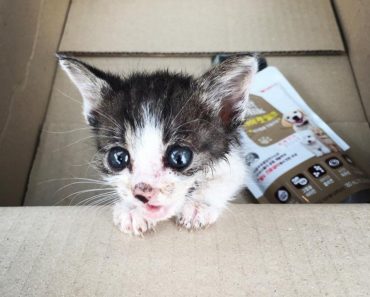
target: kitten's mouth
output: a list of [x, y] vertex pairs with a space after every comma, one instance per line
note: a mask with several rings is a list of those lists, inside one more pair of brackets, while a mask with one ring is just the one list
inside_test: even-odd
[[155, 212], [161, 210], [162, 208], [162, 206], [153, 205], [146, 203], [148, 204], [145, 204], [146, 209], [151, 212]]
[[150, 204], [148, 199], [145, 197], [141, 195], [134, 195], [136, 196], [134, 197], [143, 203], [146, 210], [150, 212], [156, 212], [162, 209], [163, 207], [158, 205], [154, 205]]

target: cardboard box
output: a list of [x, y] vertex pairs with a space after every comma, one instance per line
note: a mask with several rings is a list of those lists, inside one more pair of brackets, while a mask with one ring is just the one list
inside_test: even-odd
[[[245, 0], [230, 0], [226, 2], [221, 0], [205, 0], [200, 2], [196, 0], [181, 1], [161, 0], [153, 2], [145, 0], [132, 1], [108, 0], [97, 0], [92, 4], [87, 0], [73, 1], [60, 48], [62, 52], [102, 54], [111, 53], [131, 54], [135, 53], [198, 54], [226, 52], [238, 52], [253, 51], [278, 53], [295, 52], [305, 53], [310, 52], [320, 53], [325, 52], [343, 52], [344, 50], [331, 5], [330, 0], [267, 0], [263, 1]], [[95, 32], [87, 35], [86, 32]]]
[[[366, 38], [367, 15], [370, 3], [358, 0], [277, 0], [185, 1], [161, 0], [155, 1], [85, 0], [5, 1], [2, 5], [3, 22], [0, 31], [3, 40], [0, 64], [2, 83], [0, 106], [0, 204], [8, 206], [24, 204], [29, 206], [82, 204], [94, 191], [71, 195], [77, 191], [91, 189], [74, 182], [73, 177], [99, 178], [88, 164], [95, 149], [89, 144], [90, 136], [81, 116], [81, 97], [62, 71], [56, 67], [54, 51], [68, 52], [104, 69], [124, 71], [164, 68], [186, 71], [198, 76], [210, 66], [212, 53], [255, 51], [265, 52], [269, 63], [278, 67], [312, 108], [342, 137], [351, 145], [351, 155], [357, 164], [370, 174], [370, 144], [368, 79], [364, 71], [370, 50]], [[124, 236], [113, 226], [109, 208], [45, 207], [0, 208], [0, 296], [311, 296], [367, 296], [369, 292], [369, 207], [365, 205], [252, 205], [244, 192], [214, 226], [202, 232], [178, 232], [172, 222], [160, 224], [156, 234], [149, 234], [143, 239]], [[341, 30], [344, 34], [345, 44], [341, 40]]]
[[[50, 198], [50, 192], [58, 189], [66, 183], [57, 182], [52, 186], [37, 185], [44, 182], [44, 177], [69, 178], [85, 172], [84, 166], [65, 169], [71, 165], [78, 165], [82, 162], [67, 163], [60, 160], [81, 159], [81, 154], [76, 154], [71, 146], [58, 155], [62, 158], [58, 160], [49, 157], [52, 152], [44, 153], [43, 145], [48, 142], [43, 134], [39, 147], [38, 141], [56, 65], [53, 55], [62, 31], [63, 35], [60, 46], [61, 51], [93, 56], [106, 56], [101, 58], [90, 59], [92, 63], [114, 70], [124, 67], [126, 71], [145, 68], [151, 69], [168, 66], [172, 69], [184, 69], [198, 75], [208, 67], [210, 54], [214, 52], [236, 52], [248, 50], [259, 50], [270, 53], [269, 63], [278, 66], [318, 114], [330, 123], [342, 122], [361, 125], [358, 135], [366, 135], [366, 119], [356, 88], [340, 36], [330, 1], [292, 1], [287, 0], [267, 1], [261, 4], [250, 1], [230, 1], [226, 9], [221, 2], [206, 1], [201, 3], [168, 1], [157, 1], [155, 5], [142, 1], [129, 2], [96, 0], [93, 4], [78, 0], [70, 5], [69, 1], [53, 2], [34, 2], [30, 7], [12, 2], [8, 9], [17, 13], [25, 23], [13, 21], [12, 27], [25, 26], [34, 34], [19, 35], [19, 42], [25, 50], [19, 50], [19, 57], [12, 54], [10, 45], [4, 60], [4, 68], [15, 67], [13, 73], [26, 76], [21, 87], [16, 89], [7, 83], [3, 93], [2, 139], [0, 150], [1, 177], [4, 182], [0, 189], [1, 205], [20, 205], [29, 179], [29, 184], [26, 204], [54, 204], [58, 198]], [[55, 126], [54, 131], [64, 131], [79, 127], [81, 120], [79, 108], [59, 99], [60, 104], [55, 103], [54, 97], [63, 97], [61, 92], [68, 93], [71, 87], [70, 82], [59, 86], [59, 73], [55, 82], [49, 111], [45, 119], [43, 131], [48, 131], [48, 125], [66, 125], [67, 121], [72, 126]], [[79, 134], [54, 133], [54, 145], [62, 146], [78, 140]], [[368, 164], [367, 149], [360, 149], [360, 164]], [[29, 63], [15, 63], [22, 54], [26, 58], [31, 53]], [[126, 56], [135, 55], [130, 57], [113, 60], [107, 56], [117, 55]], [[35, 158], [32, 174], [28, 177], [37, 146], [39, 151]], [[159, 17], [156, 11], [167, 11], [167, 18]], [[48, 170], [37, 163], [42, 160], [50, 166]], [[159, 38], [152, 38], [153, 30], [157, 30]], [[135, 15], [148, 16], [141, 19], [131, 19]], [[12, 76], [3, 75], [4, 81], [11, 80]], [[68, 10], [68, 17], [64, 32], [63, 25]], [[74, 89], [73, 98], [80, 98]], [[57, 134], [63, 143], [56, 142]], [[107, 26], [114, 23], [107, 34]], [[366, 147], [357, 142], [355, 147]], [[32, 104], [24, 104], [32, 98]], [[20, 67], [28, 64], [27, 70]], [[93, 30], [95, 34], [84, 34]], [[28, 148], [21, 152], [17, 148]], [[197, 6], [196, 12], [190, 8]], [[101, 14], [106, 8], [108, 13]], [[8, 90], [14, 90], [14, 96]], [[346, 104], [351, 97], [351, 104]], [[18, 83], [14, 76], [13, 82]]]
[[[274, 296], [294, 297], [299, 296], [368, 296], [370, 285], [368, 280], [370, 257], [369, 253], [370, 237], [369, 205], [244, 205], [231, 205], [229, 211], [213, 226], [202, 232], [180, 232], [172, 222], [161, 223], [157, 228], [157, 232], [149, 234], [142, 238], [126, 237], [111, 224], [111, 210], [83, 207], [33, 207], [0, 209], [0, 236], [2, 240], [0, 259], [0, 290], [1, 296], [151, 296], [233, 296], [269, 297]], [[21, 216], [22, 224], [18, 223]]]
[[370, 118], [370, 78], [369, 74], [370, 64], [370, 36], [368, 33], [370, 29], [370, 6], [366, 1], [360, 0], [335, 0], [334, 3], [338, 18], [340, 22], [343, 35], [351, 62], [363, 103], [364, 108], [366, 112], [368, 121]]
[[1, 26], [0, 31], [2, 43], [1, 47], [0, 64], [1, 81], [0, 108], [0, 205], [5, 206], [22, 204], [30, 170], [37, 145], [39, 132], [43, 124], [43, 120], [47, 106], [57, 64], [54, 55], [58, 47], [69, 5], [69, 0], [54, 1], [50, 0], [44, 1], [40, 0], [26, 1], [17, 0], [13, 1], [4, 1], [1, 5]]

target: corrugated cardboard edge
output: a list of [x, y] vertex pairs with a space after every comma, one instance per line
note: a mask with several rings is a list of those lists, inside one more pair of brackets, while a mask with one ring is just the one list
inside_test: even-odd
[[366, 112], [368, 121], [370, 120], [370, 38], [369, 31], [370, 33], [370, 1], [352, 0], [333, 0], [333, 5], [335, 9], [337, 17], [340, 23], [342, 32], [348, 51], [353, 70], [357, 83], [364, 108]]
[[[59, 45], [60, 39], [70, 2], [69, 0], [55, 1], [46, 0], [31, 3], [38, 8], [30, 10], [24, 7], [23, 1], [8, 2], [12, 9], [4, 9], [3, 13], [10, 13], [11, 21], [2, 29], [14, 34], [21, 29], [22, 33], [18, 38], [9, 38], [8, 42], [14, 42], [22, 58], [14, 62], [14, 49], [9, 45], [8, 51], [3, 53], [3, 59], [5, 66], [2, 70], [6, 76], [6, 71], [17, 71], [21, 72], [21, 77], [10, 82], [12, 90], [11, 96], [2, 101], [7, 112], [5, 121], [1, 131], [0, 152], [0, 178], [1, 182], [0, 193], [0, 205], [21, 205], [29, 172], [33, 159], [40, 128], [42, 124], [54, 78], [56, 66], [55, 52]], [[21, 60], [26, 60], [26, 69], [17, 69]], [[32, 26], [29, 24], [32, 17], [37, 19], [31, 22]], [[5, 84], [5, 88], [10, 86]]]
[[291, 297], [322, 297], [368, 296], [370, 289], [369, 277], [370, 273], [369, 233], [370, 229], [369, 205], [231, 205], [213, 226], [196, 232], [180, 232], [173, 222], [162, 222], [156, 227], [157, 232], [146, 234], [144, 238], [127, 236], [119, 231], [112, 223], [112, 214], [110, 209], [74, 207], [42, 207], [0, 208], [0, 236], [2, 244], [0, 256], [0, 296], [7, 296], [147, 296], [250, 297], [278, 296]]
[[[232, 52], [223, 51], [213, 52], [171, 52], [167, 53], [159, 52], [118, 52], [120, 51], [115, 52], [103, 51], [105, 52], [77, 51], [58, 51], [59, 54], [87, 57], [149, 57], [184, 57], [188, 56], [193, 57], [208, 57], [219, 54], [242, 54], [251, 53], [246, 51]], [[321, 56], [342, 55], [346, 55], [346, 53], [343, 48], [343, 50], [315, 50], [293, 51], [265, 51], [259, 52], [263, 55], [270, 56]]]
[[325, 51], [329, 52], [344, 51], [344, 47], [334, 15], [330, 0], [317, 1], [313, 0], [283, 0], [255, 1], [235, 0], [226, 2], [218, 0], [199, 1], [195, 0], [185, 1], [140, 1], [96, 0], [93, 4], [85, 0], [77, 0], [72, 3], [66, 27], [60, 47], [62, 52], [87, 53], [164, 53], [168, 54], [177, 53], [185, 54], [190, 53], [199, 54], [223, 51], [228, 52], [237, 52], [245, 50], [254, 51], [288, 52]]

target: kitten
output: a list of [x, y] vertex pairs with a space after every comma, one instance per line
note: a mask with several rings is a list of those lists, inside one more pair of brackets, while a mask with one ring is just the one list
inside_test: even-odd
[[247, 177], [247, 171], [244, 159], [246, 149], [243, 144], [244, 132], [240, 127], [247, 112], [247, 103], [251, 82], [258, 69], [258, 56], [246, 56], [232, 57], [213, 68], [197, 79], [188, 75], [160, 71], [152, 73], [135, 73], [126, 77], [104, 72], [74, 58], [66, 56], [59, 56], [59, 63], [79, 90], [83, 98], [83, 114], [96, 138], [98, 168], [108, 183], [116, 188], [121, 201], [113, 206], [114, 223], [125, 233], [139, 235], [153, 228], [158, 222], [175, 216], [178, 224], [188, 229], [197, 229], [205, 227], [215, 222], [229, 201], [244, 187]]

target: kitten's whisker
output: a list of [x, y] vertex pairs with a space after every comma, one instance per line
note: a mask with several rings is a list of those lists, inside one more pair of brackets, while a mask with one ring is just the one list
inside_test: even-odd
[[[118, 122], [117, 122], [112, 118], [108, 116], [103, 114], [101, 111], [95, 110], [95, 112], [96, 112], [107, 119], [107, 120], [111, 121], [114, 125], [121, 130], [122, 130], [122, 128], [119, 124]], [[58, 92], [67, 98], [80, 105], [81, 106], [83, 106], [82, 102], [77, 100], [74, 98], [65, 93], [59, 89], [56, 89], [57, 93]]]
[[81, 205], [91, 205], [91, 206], [95, 205], [109, 201], [113, 200], [117, 200], [119, 198], [114, 196], [116, 194], [114, 193], [107, 193], [109, 194], [98, 196], [96, 196], [92, 198], [87, 200], [80, 203], [78, 204]]
[[84, 204], [84, 206], [88, 206], [91, 207], [99, 205], [111, 206], [114, 203], [118, 201], [118, 200], [119, 199], [112, 194], [111, 195], [107, 195], [109, 196], [99, 198], [94, 201], [89, 203], [90, 204]]
[[[91, 184], [98, 185], [98, 183], [94, 182], [85, 182], [80, 181], [76, 182], [73, 182], [62, 187], [57, 190], [54, 194], [55, 195], [59, 192], [67, 188], [77, 184]], [[100, 183], [100, 185], [108, 186], [107, 185], [107, 183]]]
[[110, 190], [113, 188], [108, 188], [104, 189], [92, 189], [77, 191], [68, 195], [54, 204], [54, 205], [58, 205], [56, 204], [59, 203], [67, 199], [72, 196], [77, 196], [82, 194], [96, 191]]
[[201, 119], [193, 119], [195, 120], [191, 120], [181, 124], [181, 125], [175, 127], [176, 130], [185, 125], [190, 124], [190, 123], [199, 121]]
[[95, 210], [98, 212], [102, 210], [107, 207], [111, 207], [113, 204], [114, 202], [115, 204], [116, 200], [112, 200], [112, 201], [108, 203], [104, 202], [104, 204], [102, 204]]
[[170, 127], [172, 127], [173, 124], [177, 118], [181, 113], [187, 104], [191, 101], [192, 97], [193, 96], [189, 96], [189, 97], [186, 102], [185, 102], [181, 108], [175, 116], [171, 123]]
[[89, 201], [95, 200], [96, 199], [100, 197], [106, 197], [116, 192], [114, 191], [108, 191], [108, 192], [97, 194], [82, 200], [76, 204], [76, 206], [83, 205], [87, 203]]
[[98, 205], [101, 207], [96, 208], [97, 211], [104, 208], [105, 207], [110, 207], [119, 200], [119, 196], [115, 197], [116, 193], [112, 194], [110, 194], [105, 197], [103, 197], [99, 198], [92, 202], [88, 204], [86, 203], [80, 205], [86, 207], [85, 209], [88, 210]]
[[79, 164], [70, 164], [71, 167], [79, 167], [90, 166], [93, 161], [93, 160], [90, 161], [85, 163]]
[[79, 128], [70, 130], [62, 131], [52, 131], [44, 129], [43, 130], [42, 132], [53, 134], [63, 134], [72, 133], [85, 130], [89, 130], [92, 128], [88, 127], [84, 127], [86, 128]]
[[57, 93], [58, 92], [67, 98], [78, 104], [82, 107], [83, 106], [81, 101], [79, 101], [76, 99], [67, 94], [58, 88], [56, 88]]
[[117, 198], [112, 194], [111, 194], [106, 196], [96, 197], [95, 196], [94, 201], [90, 202], [85, 202], [82, 204], [79, 205], [81, 206], [87, 206], [91, 207], [99, 205], [113, 205], [111, 204], [117, 201]]
[[123, 128], [114, 118], [110, 116], [105, 114], [98, 110], [96, 110], [94, 111], [108, 120], [118, 128], [118, 131], [122, 131], [123, 129], [121, 128]]
[[40, 185], [46, 183], [54, 182], [59, 181], [82, 180], [91, 182], [95, 182], [100, 183], [98, 182], [105, 183], [107, 182], [103, 180], [100, 180], [88, 178], [70, 177], [72, 178], [57, 178], [45, 180], [38, 183], [37, 185]]
[[88, 139], [94, 138], [96, 136], [88, 136], [73, 142], [60, 148], [55, 149], [53, 152], [53, 153], [56, 152], [60, 151], [71, 146], [81, 142]]
[[97, 199], [101, 197], [101, 198], [108, 197], [108, 195], [112, 195], [113, 193], [110, 194], [110, 192], [106, 192], [101, 194], [95, 195], [86, 199], [84, 199], [76, 204], [75, 205], [74, 201], [77, 197], [72, 198], [69, 204], [69, 206], [73, 205], [77, 206], [88, 205], [89, 201], [94, 201], [94, 199]]
[[[181, 131], [183, 131], [184, 130], [179, 130], [179, 128], [190, 123], [199, 121], [203, 121], [209, 124], [219, 133], [223, 135], [226, 134], [222, 131], [212, 123], [210, 121], [203, 119], [197, 118], [199, 119], [196, 119], [183, 123], [180, 125], [174, 128], [175, 132], [177, 132], [177, 133]], [[193, 129], [189, 129], [191, 130], [187, 130], [189, 131], [193, 131]]]
[[218, 132], [224, 134], [224, 131], [220, 130], [219, 127], [217, 127], [211, 122], [207, 120], [203, 119], [198, 119], [201, 121], [207, 122], [209, 124]]
[[84, 175], [87, 176], [88, 171], [91, 167], [92, 162], [93, 162], [98, 155], [100, 153], [106, 149], [107, 149], [113, 144], [108, 144], [104, 146], [95, 153], [90, 159], [89, 163], [90, 163], [88, 167], [86, 168], [85, 173]]
[[[86, 127], [82, 128], [79, 128], [70, 130], [62, 131], [57, 131], [43, 130], [43, 132], [50, 134], [68, 134], [76, 132], [84, 131], [89, 130], [87, 131], [91, 131], [92, 128], [90, 127]], [[104, 131], [109, 132], [114, 134], [117, 132], [112, 129], [102, 128], [97, 129], [100, 131]], [[115, 138], [119, 138], [119, 137], [105, 133], [101, 133], [102, 135], [111, 137]]]
[[[103, 151], [112, 147], [112, 143], [108, 143], [108, 144], [104, 146], [95, 152], [95, 153], [90, 159], [89, 164], [86, 169], [84, 175], [87, 176], [89, 170], [92, 166], [97, 164], [97, 162], [93, 160], [97, 159], [98, 154], [99, 154]], [[94, 169], [99, 169], [95, 167]]]
[[53, 153], [56, 152], [60, 151], [64, 149], [79, 143], [85, 140], [98, 137], [105, 138], [113, 138], [109, 136], [100, 136], [90, 135], [92, 136], [88, 136], [71, 143], [67, 145], [57, 149], [53, 151]]

